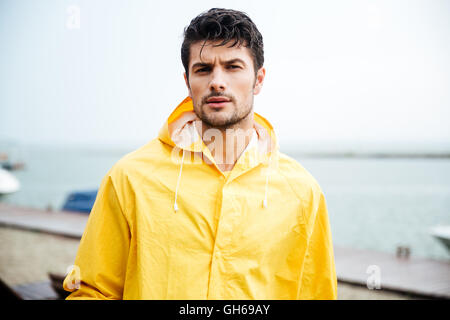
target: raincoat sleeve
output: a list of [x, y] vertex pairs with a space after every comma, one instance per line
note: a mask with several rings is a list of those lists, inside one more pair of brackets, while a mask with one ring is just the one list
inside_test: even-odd
[[297, 298], [302, 299], [334, 300], [337, 299], [337, 279], [336, 274], [332, 240], [327, 208], [324, 196], [320, 191], [320, 195], [311, 207], [309, 214], [308, 224], [311, 228], [306, 255]]
[[102, 181], [96, 200], [92, 209], [80, 243], [74, 265], [71, 272], [69, 272], [64, 281], [64, 290], [73, 292], [66, 299], [122, 299], [130, 241], [129, 225], [123, 211], [110, 175], [108, 174]]

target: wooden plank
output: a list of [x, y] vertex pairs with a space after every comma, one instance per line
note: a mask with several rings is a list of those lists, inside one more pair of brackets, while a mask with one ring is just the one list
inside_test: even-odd
[[370, 272], [369, 266], [374, 266], [379, 270], [381, 289], [430, 297], [439, 298], [450, 299], [450, 263], [445, 261], [418, 258], [400, 259], [393, 255], [374, 251], [350, 248], [335, 247], [335, 259], [337, 276], [340, 281], [367, 286], [367, 282], [370, 276], [375, 274]]
[[24, 300], [54, 300], [59, 299], [58, 295], [55, 292], [51, 286], [50, 281], [43, 281], [45, 282], [40, 282], [20, 285], [13, 287], [14, 291], [20, 295]]
[[0, 203], [0, 225], [36, 231], [51, 233], [73, 238], [81, 238], [89, 215], [81, 213], [59, 211], [49, 212], [42, 210], [27, 208], [20, 208]]

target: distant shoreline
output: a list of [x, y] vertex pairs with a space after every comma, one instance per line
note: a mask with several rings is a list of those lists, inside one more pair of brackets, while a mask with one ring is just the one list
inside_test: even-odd
[[306, 152], [304, 153], [291, 153], [298, 157], [321, 158], [389, 158], [426, 159], [450, 159], [450, 153], [395, 153], [359, 153], [345, 152], [341, 153], [337, 152]]
[[[328, 150], [323, 146], [316, 149], [300, 145], [295, 147], [281, 147], [280, 151], [293, 157], [316, 158], [356, 158], [379, 159], [450, 159], [450, 152], [447, 147], [436, 149], [432, 148], [413, 151], [400, 147], [398, 148], [392, 147], [387, 150], [382, 150], [382, 148], [374, 148], [371, 150], [361, 151], [356, 148], [338, 148], [332, 145]], [[71, 152], [95, 155], [116, 155], [120, 157], [137, 149], [146, 144], [144, 143], [135, 143], [111, 145], [75, 144], [19, 144], [12, 146], [2, 147], [0, 142], [0, 152], [9, 153], [12, 148], [15, 154], [19, 153], [22, 159], [24, 153], [38, 149], [48, 151], [60, 150], [66, 152]], [[350, 149], [357, 151], [347, 151]]]

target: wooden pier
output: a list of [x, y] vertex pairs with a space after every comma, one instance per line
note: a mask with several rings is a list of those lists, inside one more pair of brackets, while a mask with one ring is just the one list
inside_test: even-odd
[[36, 209], [26, 208], [22, 208], [0, 203], [0, 226], [4, 226], [42, 232], [64, 236], [72, 238], [81, 238], [88, 219], [88, 214], [74, 212], [54, 211], [47, 211]]
[[60, 300], [60, 298], [54, 290], [51, 285], [51, 281], [44, 281], [38, 282], [28, 284], [24, 284], [16, 286], [12, 289], [24, 300]]
[[[397, 258], [394, 254], [350, 248], [338, 247], [334, 246], [336, 269], [338, 280], [342, 282], [366, 286], [375, 290], [380, 289], [419, 296], [440, 299], [450, 299], [450, 262], [420, 258]], [[380, 278], [377, 284], [376, 277]]]
[[[450, 299], [450, 261], [446, 261], [418, 258], [398, 258], [394, 255], [381, 252], [334, 246], [336, 269], [338, 281], [368, 287], [401, 293], [422, 297], [442, 299]], [[5, 226], [61, 235], [73, 238], [81, 238], [88, 218], [87, 214], [60, 211], [56, 212], [48, 212], [43, 210], [20, 208], [0, 203], [0, 226]], [[36, 288], [49, 287], [48, 283], [36, 284], [28, 298], [32, 298]], [[25, 292], [30, 288], [30, 285], [18, 288]], [[51, 296], [47, 289], [47, 295]]]

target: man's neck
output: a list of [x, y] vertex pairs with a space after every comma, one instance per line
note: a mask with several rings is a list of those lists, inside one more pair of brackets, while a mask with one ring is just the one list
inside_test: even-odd
[[221, 171], [228, 171], [232, 170], [235, 164], [250, 142], [253, 131], [253, 110], [248, 116], [238, 123], [232, 126], [224, 128], [217, 128], [209, 126], [203, 122], [201, 128], [202, 132], [201, 137], [209, 149], [217, 165]]

